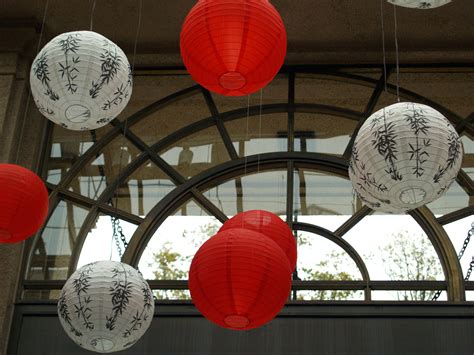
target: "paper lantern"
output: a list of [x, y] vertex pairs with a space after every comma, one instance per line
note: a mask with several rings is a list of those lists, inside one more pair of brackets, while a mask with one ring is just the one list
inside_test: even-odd
[[101, 261], [85, 265], [72, 274], [63, 287], [58, 304], [58, 313], [61, 324], [70, 338], [80, 346], [86, 349], [101, 353], [108, 353], [120, 351], [129, 348], [141, 338], [151, 324], [154, 312], [154, 300], [150, 287], [137, 270], [128, 265], [119, 262], [109, 261]]
[[243, 229], [234, 228], [219, 233], [204, 243], [193, 258], [189, 274], [189, 287], [194, 304], [207, 319], [222, 327], [235, 330], [246, 330], [259, 327], [273, 319], [279, 312], [285, 304], [291, 288], [290, 268], [285, 255], [278, 245], [269, 238], [254, 231]]
[[87, 130], [96, 129], [105, 125], [119, 115], [129, 101], [132, 91], [132, 75], [130, 66], [126, 56], [120, 48], [111, 41], [97, 33], [88, 31], [78, 31], [60, 34], [43, 47], [35, 59], [30, 72], [30, 78], [31, 90], [37, 107], [44, 116], [67, 129], [76, 130]]
[[48, 211], [48, 192], [42, 180], [35, 174], [29, 170], [17, 165], [9, 164], [0, 164], [0, 243], [14, 243], [22, 241], [35, 234], [45, 221]]
[[282, 20], [276, 9], [266, 0], [199, 0], [187, 16], [183, 25], [180, 39], [182, 59], [191, 76], [201, 85], [211, 91], [228, 96], [240, 96], [250, 94], [264, 87], [273, 79], [280, 69], [285, 59], [287, 43], [286, 31]]
[[451, 2], [451, 0], [429, 0], [425, 1], [417, 0], [387, 0], [389, 3], [400, 6], [410, 8], [425, 9], [429, 9], [436, 8], [442, 6]]
[[378, 111], [368, 118], [361, 128], [355, 140], [350, 163], [349, 176], [358, 195], [365, 204], [375, 210], [396, 213], [402, 213], [429, 203], [442, 195], [454, 181], [460, 169], [463, 153], [461, 141], [455, 129], [443, 115], [429, 106], [415, 103], [406, 102], [392, 105]]
[[297, 248], [294, 236], [291, 230], [285, 222], [278, 216], [270, 212], [262, 210], [252, 210], [238, 214], [224, 223], [219, 232], [233, 228], [240, 228], [252, 230], [260, 233], [272, 239], [283, 251], [286, 255], [290, 264], [291, 271], [296, 267], [297, 255]]

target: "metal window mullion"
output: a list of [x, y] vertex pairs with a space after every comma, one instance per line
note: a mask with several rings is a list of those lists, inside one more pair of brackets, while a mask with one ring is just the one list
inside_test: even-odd
[[202, 93], [208, 106], [210, 112], [215, 122], [217, 128], [220, 134], [229, 155], [231, 159], [238, 159], [239, 157], [231, 139], [230, 135], [225, 126], [221, 118], [220, 119], [220, 114], [214, 101], [210, 93], [207, 89], [202, 88]]
[[370, 214], [372, 214], [374, 211], [368, 207], [364, 205], [362, 208], [355, 213], [345, 222], [334, 232], [334, 235], [340, 238], [341, 238], [348, 232], [359, 222], [365, 217]]

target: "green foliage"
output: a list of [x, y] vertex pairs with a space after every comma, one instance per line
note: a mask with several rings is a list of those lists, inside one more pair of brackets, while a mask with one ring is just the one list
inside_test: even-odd
[[[443, 275], [442, 269], [437, 255], [428, 238], [422, 235], [417, 236], [411, 235], [407, 232], [404, 232], [393, 235], [393, 242], [381, 249], [381, 255], [387, 272], [391, 280], [408, 280], [412, 281], [425, 280], [434, 280]], [[413, 290], [415, 291], [398, 291], [397, 296], [398, 300], [423, 301], [430, 300], [436, 291]]]

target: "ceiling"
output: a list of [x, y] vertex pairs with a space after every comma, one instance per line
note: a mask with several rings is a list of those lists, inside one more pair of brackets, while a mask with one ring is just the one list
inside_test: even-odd
[[[380, 0], [272, 0], [273, 4], [280, 12], [287, 28], [289, 43], [287, 63], [379, 63], [381, 59], [382, 43]], [[474, 62], [474, 56], [474, 0], [453, 0], [453, 2], [440, 8], [428, 10], [414, 10], [397, 7], [398, 36], [401, 62]], [[145, 54], [156, 59], [161, 55], [171, 63], [179, 64], [179, 38], [180, 28], [185, 16], [195, 2], [194, 0], [143, 0], [142, 20], [137, 47], [138, 54]], [[139, 12], [139, 0], [97, 0], [94, 15], [94, 29], [116, 42], [128, 52], [132, 53]], [[44, 39], [63, 32], [89, 29], [93, 0], [49, 0]], [[0, 0], [0, 28], [13, 20], [34, 19], [39, 25], [42, 21], [46, 0]], [[394, 7], [383, 0], [385, 32], [388, 60], [393, 62], [394, 36]]]

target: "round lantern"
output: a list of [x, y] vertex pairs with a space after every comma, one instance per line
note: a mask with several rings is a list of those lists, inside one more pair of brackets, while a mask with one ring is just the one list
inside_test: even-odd
[[30, 73], [31, 90], [37, 107], [44, 116], [67, 129], [76, 130], [87, 130], [96, 129], [105, 125], [119, 115], [129, 101], [132, 91], [132, 75], [130, 66], [126, 56], [120, 48], [111, 41], [97, 33], [88, 31], [78, 31], [61, 34], [49, 42], [39, 53], [33, 63]]
[[291, 271], [296, 267], [297, 255], [297, 248], [295, 239], [291, 230], [283, 220], [276, 215], [270, 212], [262, 210], [252, 210], [238, 214], [224, 223], [219, 232], [233, 228], [240, 228], [252, 230], [260, 233], [272, 239], [283, 251], [286, 255], [290, 264]]
[[273, 319], [283, 307], [291, 289], [291, 283], [290, 268], [285, 255], [278, 245], [269, 238], [257, 232], [244, 229], [234, 228], [219, 233], [204, 243], [193, 258], [189, 274], [189, 287], [194, 304], [207, 319], [222, 327], [235, 330], [246, 330], [256, 328], [263, 325]]
[[101, 353], [108, 353], [120, 351], [129, 348], [141, 338], [151, 324], [154, 312], [154, 300], [150, 287], [137, 270], [123, 263], [110, 261], [101, 261], [85, 265], [72, 274], [63, 287], [58, 304], [58, 313], [61, 324], [70, 338], [80, 346], [86, 349]]
[[355, 140], [350, 163], [349, 176], [358, 195], [365, 204], [373, 209], [386, 212], [402, 213], [424, 205], [440, 197], [449, 187], [455, 179], [461, 166], [463, 152], [460, 138], [454, 128], [442, 114], [427, 105], [406, 102], [392, 105], [378, 111], [368, 118], [361, 128]]
[[199, 0], [197, 4], [192, 8], [183, 25], [180, 40], [182, 58], [187, 69], [195, 81], [211, 91], [228, 96], [240, 96], [250, 94], [264, 87], [273, 79], [280, 69], [285, 59], [287, 43], [286, 31], [282, 20], [276, 9], [266, 0]]
[[29, 170], [17, 165], [9, 164], [0, 164], [0, 243], [15, 243], [26, 239], [36, 233], [43, 224], [46, 218], [48, 211], [48, 192], [42, 180], [35, 174]]
[[436, 8], [442, 6], [451, 2], [451, 0], [429, 0], [425, 1], [417, 0], [387, 0], [389, 3], [400, 6], [410, 8], [425, 9], [429, 9]]

